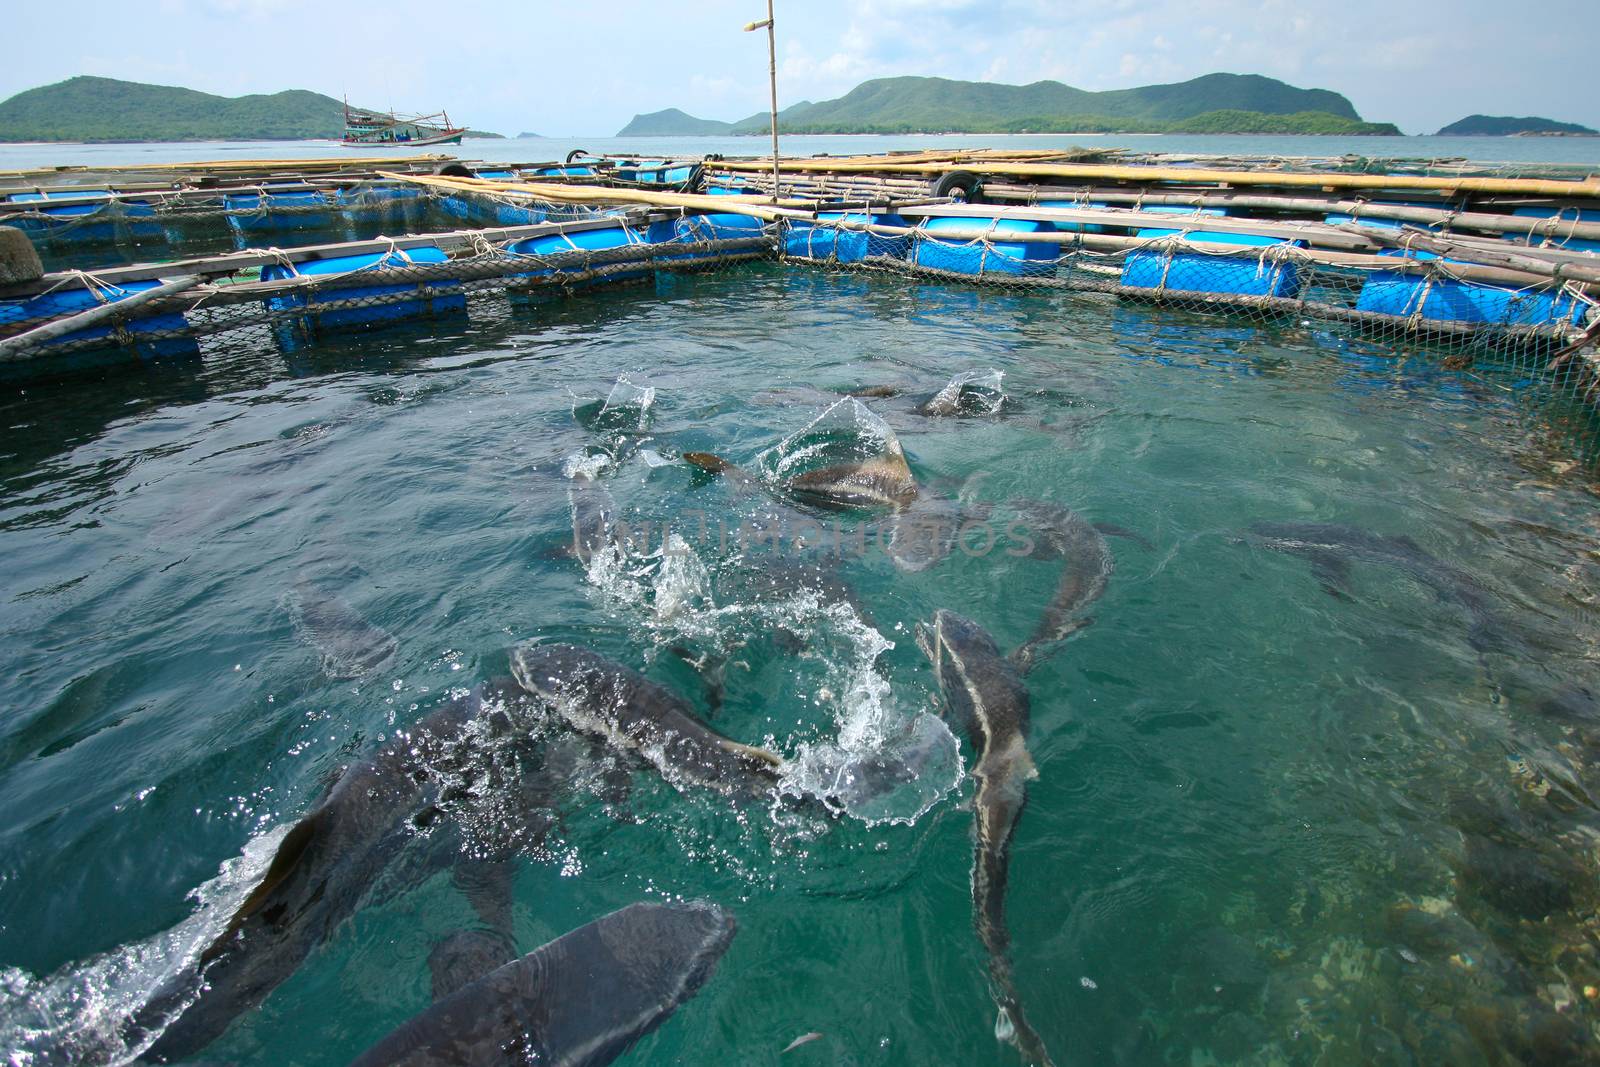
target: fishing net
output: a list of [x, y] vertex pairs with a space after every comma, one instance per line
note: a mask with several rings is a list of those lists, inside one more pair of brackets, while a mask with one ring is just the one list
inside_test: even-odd
[[[285, 350], [303, 349], [327, 333], [454, 316], [486, 301], [567, 298], [674, 274], [725, 270], [759, 259], [794, 268], [890, 275], [923, 283], [1136, 304], [1181, 324], [1197, 314], [1216, 321], [1292, 330], [1316, 343], [1381, 359], [1387, 353], [1427, 358], [1494, 384], [1578, 405], [1561, 416], [1585, 420], [1600, 401], [1600, 359], [1586, 342], [1600, 332], [1600, 306], [1559, 264], [1593, 258], [1561, 249], [1576, 213], [1526, 221], [1527, 231], [1496, 241], [1500, 248], [1540, 252], [1555, 266], [1544, 278], [1428, 252], [1388, 226], [1384, 252], [1351, 257], [1289, 238], [1255, 236], [1217, 227], [1216, 212], [1173, 211], [1151, 228], [1149, 207], [1127, 223], [1059, 223], [937, 214], [921, 182], [920, 210], [894, 202], [764, 220], [742, 213], [559, 202], [499, 191], [367, 182], [314, 193], [318, 203], [283, 203], [268, 192], [247, 206], [199, 193], [151, 205], [151, 214], [116, 201], [61, 223], [42, 240], [59, 241], [74, 228], [109, 227], [114, 236], [156, 226], [175, 248], [183, 220], [227, 226], [218, 247], [240, 247], [238, 268], [183, 293], [152, 299], [84, 330], [30, 342], [18, 335], [71, 312], [128, 298], [116, 269], [79, 270], [54, 284], [81, 302], [0, 301], [0, 369], [114, 348], [150, 356], [210, 354], [230, 345], [271, 343]], [[317, 273], [289, 255], [297, 220], [317, 219], [304, 244], [335, 237], [368, 243], [338, 269]], [[1000, 393], [993, 382], [956, 385], [955, 405], [980, 405]], [[378, 237], [392, 226], [420, 236], [401, 239]]]

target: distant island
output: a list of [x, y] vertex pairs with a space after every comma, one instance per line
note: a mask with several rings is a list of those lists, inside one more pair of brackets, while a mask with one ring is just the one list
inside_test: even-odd
[[[35, 141], [99, 142], [340, 139], [344, 130], [344, 104], [339, 100], [303, 89], [230, 98], [187, 89], [79, 75], [62, 82], [21, 92], [0, 104], [0, 142]], [[468, 130], [466, 137], [501, 137], [494, 132]]]
[[515, 139], [544, 139], [542, 135], [536, 133], [523, 131], [517, 134]]
[[[1137, 133], [1399, 135], [1394, 124], [1364, 122], [1346, 97], [1326, 89], [1301, 89], [1265, 76], [1214, 73], [1181, 83], [1092, 92], [1048, 80], [1020, 86], [923, 77], [897, 77], [868, 80], [837, 100], [798, 103], [779, 112], [780, 131], [799, 134], [1034, 133]], [[767, 112], [733, 122], [698, 118], [671, 108], [637, 116], [616, 136], [695, 136], [760, 134], [771, 128]]]
[[1472, 115], [1439, 129], [1437, 136], [1498, 136], [1543, 135], [1592, 136], [1600, 135], [1596, 130], [1572, 123], [1566, 123], [1539, 117], [1515, 117]]

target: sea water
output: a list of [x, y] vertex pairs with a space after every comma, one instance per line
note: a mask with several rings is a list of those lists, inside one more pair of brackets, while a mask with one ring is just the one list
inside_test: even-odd
[[[1062, 569], [974, 526], [935, 563], [910, 572], [880, 547], [881, 514], [813, 511], [782, 497], [779, 450], [853, 390], [891, 385], [898, 395], [850, 402], [879, 449], [891, 434], [928, 501], [999, 517], [1017, 500], [1050, 500], [1140, 536], [1111, 540], [1117, 567], [1089, 625], [1028, 675], [1037, 771], [1013, 844], [1007, 907], [1018, 993], [1058, 1063], [1550, 1063], [1596, 1059], [1595, 808], [1600, 537], [1590, 423], [1490, 369], [1444, 370], [1437, 357], [1289, 322], [1269, 326], [1064, 294], [1016, 294], [759, 265], [517, 307], [485, 300], [460, 319], [344, 336], [285, 357], [266, 341], [215, 352], [201, 365], [154, 366], [7, 391], [0, 456], [0, 1040], [17, 1063], [58, 1062], [62, 1047], [105, 1048], [145, 992], [219, 931], [287, 825], [310, 809], [337, 770], [475, 682], [506, 673], [508, 647], [535, 636], [592, 645], [674, 689], [721, 732], [791, 759], [790, 800], [749, 807], [626, 764], [627, 793], [576, 784], [552, 805], [557, 824], [518, 853], [514, 921], [521, 952], [634, 900], [710, 899], [736, 914], [740, 932], [708, 986], [627, 1056], [628, 1063], [773, 1063], [794, 1038], [819, 1032], [781, 1063], [1008, 1065], [972, 920], [973, 750], [945, 709], [912, 629], [942, 607], [972, 617], [1009, 650], [1031, 635]], [[429, 950], [474, 917], [446, 872], [374, 899], [203, 1056], [228, 1063], [342, 1064], [427, 1003]], [[1509, 640], [1480, 648], [1466, 611], [1400, 568], [1357, 560], [1334, 596], [1301, 558], [1267, 549], [1248, 530], [1258, 520], [1333, 523], [1413, 542], [1484, 589]], [[735, 580], [794, 562], [740, 536], [772, 514], [815, 520], [820, 563], [851, 594], [762, 597]], [[571, 553], [574, 500], [598, 491], [638, 535], [581, 561]], [[1005, 402], [946, 419], [915, 410], [961, 374], [999, 385]], [[926, 772], [885, 795], [839, 785], [859, 761], [886, 752]], [[395, 642], [382, 656], [330, 656], [317, 637], [343, 618]], [[717, 452], [750, 478], [711, 477], [677, 459], [685, 451]], [[310, 581], [338, 604], [319, 629], [297, 607]], [[694, 666], [724, 662], [719, 704]]]

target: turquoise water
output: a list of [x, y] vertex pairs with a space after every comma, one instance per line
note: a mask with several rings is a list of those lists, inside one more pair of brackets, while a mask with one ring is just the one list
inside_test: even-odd
[[[1111, 541], [1118, 565], [1088, 627], [1029, 676], [1036, 780], [1014, 842], [1008, 904], [1017, 982], [1031, 1021], [1061, 1063], [1547, 1063], [1600, 1061], [1595, 1046], [1595, 759], [1600, 709], [1587, 693], [1600, 649], [1596, 473], [1577, 439], [1507, 376], [1441, 369], [1436, 359], [1290, 325], [1267, 327], [1062, 294], [1006, 294], [764, 265], [525, 307], [475, 302], [468, 318], [345, 338], [287, 358], [267, 347], [6, 394], [0, 465], [0, 677], [7, 679], [0, 747], [0, 1043], [45, 1051], [69, 1034], [111, 1030], [173, 948], [163, 937], [219, 918], [188, 895], [236, 896], [275, 832], [309, 810], [336, 769], [459, 690], [507, 671], [507, 648], [535, 635], [585, 643], [643, 669], [709, 714], [699, 678], [668, 650], [675, 642], [743, 637], [715, 728], [788, 755], [864, 745], [943, 706], [910, 628], [942, 607], [974, 617], [1008, 649], [1030, 635], [1059, 577], [1059, 563], [966, 550], [912, 573], [874, 549], [840, 568], [863, 611], [707, 612], [704, 596], [735, 606], [736, 547], [690, 537], [707, 585], [585, 568], [557, 551], [570, 536], [568, 460], [588, 456], [597, 481], [633, 519], [741, 519], [771, 503], [674, 460], [682, 450], [711, 450], [749, 467], [855, 386], [899, 384], [907, 396], [864, 402], [898, 437], [926, 496], [990, 504], [1044, 497], [1144, 537]], [[973, 781], [937, 767], [899, 821], [746, 806], [633, 769], [627, 794], [583, 774], [558, 790], [556, 828], [518, 854], [514, 921], [520, 951], [637, 899], [710, 898], [735, 912], [741, 930], [710, 984], [627, 1057], [627, 1063], [1004, 1064], [970, 902]], [[428, 1002], [428, 950], [472, 915], [445, 873], [386, 888], [203, 1057], [253, 1065], [343, 1063]], [[1395, 567], [1355, 562], [1346, 596], [1329, 596], [1304, 562], [1245, 536], [1257, 520], [1334, 522], [1414, 541], [1485, 588], [1507, 636], [1498, 648], [1473, 647], [1467, 612]], [[333, 678], [291, 611], [291, 591], [309, 573], [397, 646], [367, 677]], [[929, 419], [913, 409], [959, 371], [1002, 370], [1006, 404], [994, 418]], [[645, 440], [584, 425], [573, 413], [623, 377], [655, 389]], [[517, 819], [483, 796], [458, 816], [476, 829]], [[687, 588], [696, 604], [675, 614], [663, 604]]]

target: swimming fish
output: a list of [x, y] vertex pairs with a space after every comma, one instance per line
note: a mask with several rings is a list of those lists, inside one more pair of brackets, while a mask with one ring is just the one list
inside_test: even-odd
[[287, 600], [295, 627], [304, 640], [319, 652], [323, 672], [332, 678], [341, 679], [362, 677], [379, 670], [393, 658], [398, 643], [392, 634], [374, 625], [342, 599], [327, 592], [321, 582], [303, 577], [292, 587]]
[[[897, 451], [858, 462], [847, 462], [804, 472], [781, 483], [781, 488], [795, 498], [812, 505], [832, 509], [875, 507], [901, 508], [909, 505], [917, 497], [918, 487], [902, 453]], [[718, 474], [744, 488], [765, 489], [764, 482], [724, 458], [707, 452], [689, 452], [682, 455], [685, 461], [705, 471]]]
[[937, 611], [931, 624], [917, 624], [916, 642], [930, 660], [947, 708], [967, 733], [978, 756], [972, 772], [978, 784], [975, 800], [977, 842], [972, 877], [975, 927], [989, 957], [989, 971], [998, 1010], [995, 1031], [997, 1038], [1012, 1043], [1030, 1062], [1047, 1066], [1053, 1063], [1042, 1041], [1026, 1020], [1014, 983], [1004, 907], [1011, 843], [1026, 802], [1027, 785], [1038, 773], [1026, 745], [1030, 711], [1029, 693], [1015, 665], [1001, 654], [992, 636], [976, 623], [948, 610]]
[[511, 1063], [595, 1067], [611, 1063], [641, 1037], [655, 1029], [706, 984], [738, 931], [733, 915], [716, 905], [637, 903], [587, 924], [458, 989], [394, 1030], [352, 1062], [351, 1067], [493, 1067]]
[[1051, 501], [1011, 501], [1011, 507], [1019, 513], [1023, 530], [1032, 543], [1031, 559], [1062, 559], [1063, 568], [1055, 590], [1034, 633], [1012, 653], [1011, 659], [1024, 675], [1036, 666], [1043, 651], [1091, 624], [1094, 620], [1081, 612], [1102, 595], [1115, 568], [1115, 559], [1103, 534], [1108, 533], [1145, 540], [1116, 526], [1092, 524], [1071, 509]]
[[1347, 599], [1350, 560], [1394, 567], [1429, 588], [1439, 600], [1461, 606], [1470, 617], [1469, 642], [1478, 651], [1507, 648], [1512, 642], [1494, 607], [1492, 594], [1470, 574], [1431, 555], [1409, 537], [1382, 535], [1348, 525], [1298, 522], [1256, 522], [1249, 529], [1263, 547], [1300, 556], [1308, 561], [1313, 574], [1328, 594]]
[[286, 833], [261, 881], [234, 914], [226, 929], [201, 953], [197, 966], [159, 988], [130, 1023], [133, 1039], [160, 1031], [144, 1057], [153, 1063], [185, 1059], [217, 1039], [239, 1015], [263, 1002], [339, 925], [359, 908], [386, 868], [413, 836], [412, 820], [428, 811], [428, 768], [448, 764], [454, 757], [452, 750], [475, 720], [485, 720], [494, 732], [506, 733], [513, 727], [503, 709], [521, 693], [510, 681], [486, 684], [471, 694], [443, 706], [341, 773], [315, 809]]
[[511, 650], [512, 671], [519, 684], [579, 731], [600, 737], [620, 749], [640, 754], [676, 785], [688, 781], [728, 796], [738, 793], [761, 795], [775, 785], [782, 758], [766, 750], [736, 742], [713, 731], [698, 718], [686, 701], [643, 675], [592, 650], [570, 644], [530, 641]]

